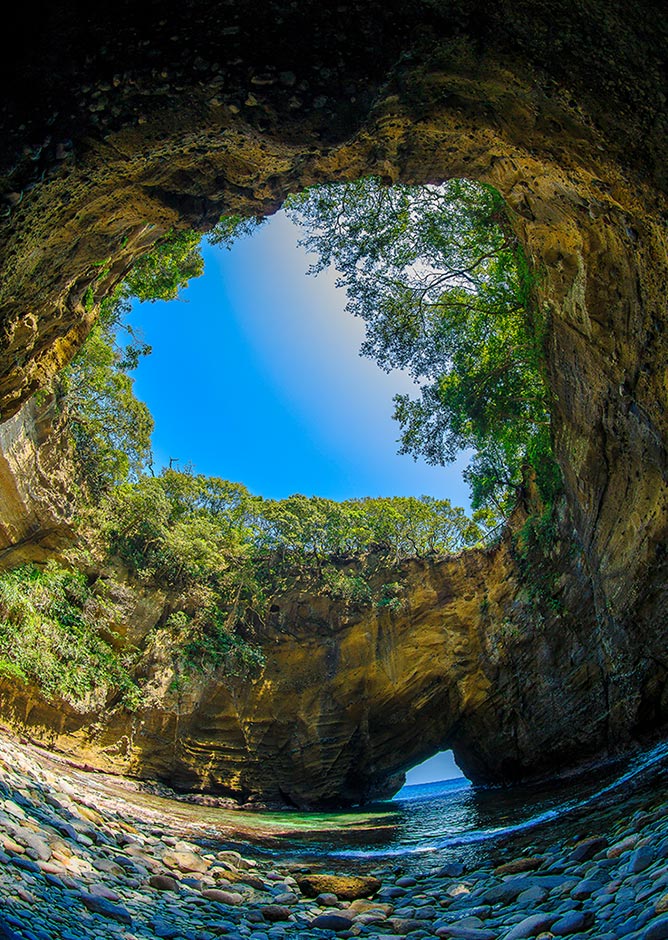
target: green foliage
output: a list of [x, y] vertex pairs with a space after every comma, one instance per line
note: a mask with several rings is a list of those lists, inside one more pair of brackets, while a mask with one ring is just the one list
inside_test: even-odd
[[[190, 281], [203, 273], [204, 263], [201, 251], [201, 235], [191, 231], [169, 232], [150, 251], [137, 260], [123, 281], [100, 305], [98, 318], [81, 350], [59, 379], [58, 390], [66, 408], [82, 480], [93, 500], [98, 500], [104, 492], [117, 483], [135, 480], [151, 466], [151, 439], [153, 420], [146, 406], [135, 398], [133, 390], [134, 380], [128, 375], [151, 349], [127, 321], [133, 299], [141, 301], [174, 300]], [[263, 220], [224, 216], [208, 236], [209, 242], [230, 246], [234, 240], [253, 231]], [[95, 307], [95, 292], [92, 284], [86, 291], [83, 303], [89, 313]], [[106, 276], [109, 270], [108, 260], [98, 263], [97, 281]]]
[[147, 407], [134, 396], [132, 378], [128, 376], [123, 361], [124, 357], [115, 340], [115, 322], [102, 316], [93, 327], [86, 342], [71, 364], [60, 376], [58, 390], [64, 401], [81, 476], [92, 496], [97, 499], [110, 485], [129, 477], [136, 478], [151, 461], [150, 444], [153, 420]]
[[185, 640], [182, 647], [185, 669], [193, 669], [199, 672], [221, 671], [227, 676], [235, 676], [246, 677], [257, 674], [266, 661], [260, 648], [254, 645], [232, 630], [224, 612], [215, 606], [208, 609], [188, 623]]
[[512, 544], [529, 600], [537, 607], [542, 606], [554, 613], [562, 613], [563, 604], [558, 595], [559, 575], [552, 556], [557, 548], [558, 526], [558, 508], [553, 504], [549, 504], [542, 513], [529, 516], [518, 532], [514, 535]]
[[102, 610], [102, 602], [91, 590], [82, 574], [69, 571], [51, 562], [43, 570], [31, 564], [0, 574], [0, 675], [35, 682], [47, 697], [63, 699], [75, 707], [84, 710], [104, 703], [112, 693], [121, 697], [128, 707], [137, 707], [141, 699], [140, 691], [118, 653], [100, 634], [96, 624]]
[[267, 220], [263, 217], [253, 217], [247, 218], [236, 215], [223, 216], [213, 229], [207, 234], [207, 239], [211, 244], [223, 246], [229, 250], [239, 238], [252, 235]]
[[171, 300], [177, 298], [180, 290], [186, 287], [191, 279], [198, 277], [203, 273], [204, 264], [200, 248], [201, 237], [198, 233], [190, 231], [171, 232], [158, 242], [151, 250], [136, 261], [122, 284], [117, 296], [123, 299], [136, 298], [141, 301]]
[[[507, 516], [515, 502], [526, 462], [542, 473], [546, 452], [551, 456], [546, 389], [541, 370], [543, 328], [533, 303], [534, 279], [514, 234], [501, 196], [492, 188], [460, 179], [440, 186], [384, 186], [375, 178], [314, 187], [287, 201], [288, 213], [306, 229], [302, 244], [320, 257], [311, 270], [314, 274], [333, 264], [340, 273], [339, 284], [347, 289], [349, 311], [365, 320], [366, 338], [361, 351], [387, 371], [397, 368], [408, 370], [420, 387], [419, 397], [395, 396], [395, 417], [401, 425], [401, 451], [439, 465], [452, 460], [463, 449], [474, 453], [467, 475], [472, 488], [472, 507], [493, 509], [499, 517]], [[546, 487], [554, 489], [559, 471], [552, 457]]]
[[[287, 558], [291, 567], [314, 567], [335, 556], [358, 555], [372, 550], [394, 558], [452, 552], [481, 541], [483, 530], [447, 500], [407, 497], [354, 499], [341, 502], [298, 494], [283, 500], [266, 500], [251, 495], [244, 486], [213, 478], [166, 469], [161, 475], [119, 485], [109, 492], [101, 503], [99, 524], [111, 547], [134, 571], [149, 570], [163, 583], [178, 588], [203, 579], [219, 588], [227, 583], [233, 570], [236, 581], [229, 594], [253, 592], [253, 571], [258, 572], [266, 558]], [[241, 578], [249, 590], [240, 587]]]
[[361, 607], [368, 605], [373, 599], [373, 592], [368, 582], [362, 575], [344, 571], [331, 567], [325, 567], [322, 572], [322, 579], [331, 597], [351, 605]]

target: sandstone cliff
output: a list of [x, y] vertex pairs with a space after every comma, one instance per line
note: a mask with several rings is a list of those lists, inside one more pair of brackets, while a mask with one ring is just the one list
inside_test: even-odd
[[[562, 609], [534, 617], [508, 543], [491, 556], [469, 557], [466, 576], [450, 561], [441, 588], [411, 587], [436, 607], [429, 617], [445, 617], [448, 584], [456, 585], [460, 611], [444, 663], [466, 662], [471, 679], [450, 685], [421, 664], [432, 685], [397, 677], [380, 639], [396, 627], [378, 615], [363, 623], [370, 646], [325, 627], [317, 654], [359, 666], [362, 659], [413, 689], [412, 700], [447, 717], [440, 743], [453, 743], [465, 768], [491, 779], [594, 752], [666, 720], [665, 643], [667, 616], [666, 280], [665, 45], [660, 4], [595, 0], [585, 6], [564, 2], [395, 4], [221, 3], [165, 0], [159, 21], [121, 3], [104, 9], [98, 18], [77, 18], [70, 5], [55, 2], [50, 18], [17, 33], [12, 48], [25, 75], [4, 102], [1, 168], [0, 407], [6, 419], [74, 353], [95, 316], [95, 304], [148, 245], [173, 226], [207, 227], [223, 212], [270, 213], [288, 193], [318, 180], [356, 177], [367, 172], [415, 183], [464, 176], [493, 183], [515, 213], [515, 229], [541, 276], [540, 300], [547, 319], [546, 355], [557, 456], [567, 485], [558, 554], [544, 561], [558, 580]], [[347, 794], [370, 792], [396, 770], [437, 746], [430, 738], [414, 752], [394, 716], [413, 707], [385, 690], [386, 711], [368, 710], [372, 690], [348, 677], [361, 702], [335, 691], [314, 694], [304, 726], [322, 714], [322, 761], [291, 724], [275, 766], [338, 768], [344, 739], [355, 760], [335, 773]], [[219, 721], [207, 713], [214, 689], [203, 689], [200, 708], [189, 702], [128, 730], [129, 767], [147, 741], [184, 784], [204, 773], [197, 727], [207, 754], [224, 729], [232, 767], [234, 754], [264, 755], [270, 742], [260, 729], [275, 700], [286, 661], [277, 661], [264, 686], [220, 691]], [[330, 733], [329, 710], [337, 703], [352, 715], [343, 738]], [[215, 770], [211, 778], [232, 790], [253, 792], [247, 779]], [[505, 632], [511, 637], [497, 669], [486, 645]], [[413, 634], [416, 650], [401, 656], [407, 676], [424, 640]], [[101, 747], [120, 741], [120, 727], [100, 733]], [[389, 758], [391, 737], [408, 748], [399, 761]], [[32, 537], [22, 523], [12, 521], [10, 539]], [[290, 613], [288, 630], [306, 642]], [[168, 735], [180, 740], [166, 759]], [[385, 751], [368, 743], [386, 735]], [[302, 800], [289, 785], [284, 795]]]
[[[168, 591], [134, 582], [120, 566], [90, 572], [113, 607], [113, 627], [100, 623], [120, 651], [139, 650], [134, 670], [145, 696], [139, 711], [131, 712], [113, 698], [104, 712], [82, 713], [63, 701], [47, 701], [38, 690], [5, 678], [0, 684], [2, 721], [77, 760], [113, 771], [164, 780], [177, 788], [213, 791], [236, 799], [313, 806], [353, 803], [391, 794], [400, 785], [405, 770], [442, 748], [453, 748], [461, 768], [477, 783], [504, 783], [554, 772], [619, 752], [666, 723], [662, 630], [651, 636], [618, 635], [612, 652], [605, 624], [593, 616], [593, 585], [564, 503], [552, 522], [528, 519], [521, 506], [499, 546], [451, 557], [397, 562], [373, 555], [337, 562], [342, 571], [364, 577], [374, 599], [356, 603], [337, 599], [319, 578], [301, 572], [286, 592], [273, 598], [267, 617], [248, 621], [247, 635], [262, 647], [266, 664], [251, 678], [229, 677], [222, 671], [182, 673], [174, 654], [178, 637], [167, 616], [180, 601]], [[39, 438], [52, 410], [28, 407], [12, 425], [14, 446], [3, 457], [9, 480], [33, 480], [62, 439], [57, 421], [51, 437]], [[28, 520], [58, 516], [43, 485], [33, 506], [28, 497], [21, 504]], [[626, 687], [624, 707], [611, 708], [610, 688]], [[378, 603], [390, 587], [392, 603]]]

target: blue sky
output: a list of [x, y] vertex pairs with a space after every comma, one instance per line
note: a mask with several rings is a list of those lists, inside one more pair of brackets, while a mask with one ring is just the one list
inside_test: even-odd
[[465, 776], [455, 763], [452, 751], [443, 751], [426, 761], [410, 770], [406, 775], [406, 786], [427, 783], [434, 781], [456, 778]]
[[147, 402], [155, 418], [154, 448], [156, 469], [177, 457], [181, 468], [191, 462], [195, 471], [244, 483], [253, 493], [278, 499], [296, 492], [338, 499], [363, 496], [432, 495], [468, 507], [468, 489], [460, 477], [466, 460], [442, 469], [397, 453], [398, 425], [392, 420], [393, 394], [416, 389], [406, 374], [387, 374], [357, 353], [365, 332], [362, 321], [345, 312], [345, 292], [335, 288], [335, 271], [307, 278], [308, 255], [295, 245], [300, 231], [281, 212], [250, 237], [238, 241], [232, 250], [204, 245], [205, 273], [185, 290], [178, 301], [135, 304], [130, 319], [154, 348], [135, 373], [137, 396]]

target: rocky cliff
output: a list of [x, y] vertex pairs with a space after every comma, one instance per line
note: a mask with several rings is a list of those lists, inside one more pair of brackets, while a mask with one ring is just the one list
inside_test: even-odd
[[[586, 760], [620, 752], [665, 719], [665, 669], [660, 641], [630, 639], [609, 658], [601, 641], [601, 627], [591, 615], [591, 585], [576, 545], [557, 538], [546, 556], [534, 541], [530, 545], [506, 538], [498, 548], [430, 561], [409, 560], [393, 567], [370, 557], [348, 565], [376, 587], [388, 582], [401, 584], [394, 610], [372, 604], [351, 607], [306, 584], [274, 599], [267, 622], [257, 624], [254, 638], [263, 648], [266, 664], [253, 679], [197, 674], [175, 684], [171, 631], [164, 625], [169, 596], [105, 576], [108, 595], [123, 602], [122, 642], [143, 650], [137, 668], [148, 702], [135, 714], [112, 702], [105, 713], [81, 714], [60, 700], [48, 702], [35, 690], [3, 680], [0, 691], [3, 721], [39, 741], [96, 767], [165, 781], [178, 788], [214, 791], [243, 802], [259, 800], [305, 807], [353, 803], [391, 794], [400, 785], [405, 770], [442, 748], [452, 748], [462, 769], [477, 783], [504, 783], [570, 768]], [[622, 709], [611, 711], [609, 689], [633, 675], [633, 691]]]
[[[664, 633], [618, 635], [612, 653], [605, 623], [594, 617], [593, 585], [565, 503], [554, 517], [529, 517], [521, 506], [499, 546], [450, 557], [392, 563], [385, 557], [370, 555], [337, 563], [342, 572], [362, 577], [370, 590], [365, 601], [341, 600], [318, 578], [302, 570], [283, 594], [273, 597], [267, 616], [247, 623], [248, 637], [261, 646], [266, 664], [248, 678], [225, 675], [225, 670], [183, 673], [174, 654], [178, 637], [167, 616], [180, 601], [167, 590], [134, 581], [121, 567], [89, 571], [114, 614], [98, 626], [122, 654], [136, 651], [134, 671], [143, 691], [143, 705], [133, 713], [112, 697], [103, 712], [81, 712], [62, 700], [47, 700], [37, 689], [7, 678], [0, 682], [0, 706], [4, 723], [83, 762], [112, 771], [163, 780], [178, 788], [212, 791], [239, 800], [317, 806], [353, 803], [391, 794], [401, 784], [404, 770], [443, 748], [452, 748], [462, 769], [476, 782], [505, 783], [555, 772], [622, 751], [663, 726], [666, 722]], [[15, 480], [35, 480], [36, 470], [62, 440], [59, 421], [52, 423], [52, 436], [40, 437], [53, 410], [28, 406], [10, 425], [14, 445], [2, 459]], [[41, 487], [21, 504], [29, 519], [58, 518], [57, 503], [48, 517], [48, 489]], [[624, 707], [611, 708], [611, 688], [627, 688]]]
[[[53, 3], [48, 17], [18, 31], [3, 63], [11, 78], [2, 112], [0, 337], [0, 410], [6, 419], [73, 354], [95, 316], [95, 305], [146, 247], [173, 226], [208, 227], [222, 212], [269, 213], [287, 194], [315, 181], [376, 173], [389, 180], [428, 182], [461, 175], [494, 183], [514, 212], [516, 231], [541, 276], [540, 299], [547, 322], [546, 353], [556, 451], [567, 486], [560, 545], [576, 544], [579, 561], [567, 570], [548, 558], [562, 584], [563, 613], [544, 614], [545, 628], [528, 615], [509, 544], [490, 557], [468, 556], [472, 582], [455, 580], [461, 561], [443, 562], [467, 612], [446, 662], [468, 662], [471, 686], [445, 681], [433, 714], [450, 716], [439, 743], [452, 742], [470, 771], [502, 776], [500, 750], [518, 769], [575, 757], [574, 722], [588, 752], [665, 720], [664, 646], [667, 623], [666, 338], [665, 13], [659, 3], [594, 0], [586, 5], [535, 0], [509, 5], [466, 0], [326, 5], [165, 0], [156, 19], [134, 4], [116, 3], [94, 18], [77, 16], [71, 4]], [[367, 742], [387, 736], [409, 748], [411, 733], [366, 706], [372, 692], [349, 679], [361, 703], [339, 691], [326, 701], [350, 703], [348, 749], [356, 761], [336, 775], [350, 793], [364, 793], [409, 762], [407, 750], [396, 762]], [[248, 718], [262, 694], [262, 685], [221, 691], [220, 725], [208, 713], [210, 688], [199, 707], [207, 745], [226, 734], [228, 753], [263, 755], [270, 742]], [[178, 724], [174, 774], [185, 782], [205, 772], [189, 729], [197, 710], [191, 701], [177, 719], [169, 710], [131, 733], [130, 742], [152, 740], [157, 755]], [[323, 634], [320, 654], [374, 663], [388, 626], [377, 614], [363, 626], [376, 645], [346, 644], [342, 633]], [[496, 673], [484, 646], [508, 623], [549, 634], [533, 642], [517, 637]], [[280, 759], [308, 772], [312, 750], [289, 725]], [[326, 704], [315, 705], [307, 722], [322, 709], [323, 768], [335, 766], [344, 739], [330, 733]], [[411, 702], [436, 702], [439, 683], [423, 659], [432, 687], [415, 677]], [[435, 619], [444, 618], [449, 588], [425, 590]], [[488, 577], [506, 599], [496, 607], [476, 586]], [[253, 791], [239, 770], [224, 786]], [[560, 752], [559, 729], [571, 727], [568, 754]], [[282, 681], [278, 659], [266, 710]], [[493, 726], [501, 737], [468, 747]], [[394, 674], [381, 655], [377, 675]], [[431, 739], [411, 759], [437, 746]]]

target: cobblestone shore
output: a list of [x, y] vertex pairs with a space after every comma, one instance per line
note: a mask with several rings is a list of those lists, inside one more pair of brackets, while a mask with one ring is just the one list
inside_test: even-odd
[[0, 737], [0, 940], [81, 940], [87, 938], [210, 940], [217, 938], [268, 940], [351, 936], [376, 940], [404, 935], [412, 940], [435, 937], [463, 940], [519, 940], [523, 938], [588, 937], [598, 940], [663, 940], [668, 937], [668, 804], [657, 794], [626, 817], [623, 813], [603, 831], [580, 833], [581, 838], [553, 846], [539, 854], [524, 853], [499, 865], [498, 858], [471, 872], [458, 862], [439, 866], [436, 856], [432, 873], [410, 875], [397, 868], [356, 875], [313, 873], [294, 863], [257, 861], [221, 844], [213, 850], [175, 816], [143, 806], [139, 798], [85, 786], [85, 776], [26, 744]]

